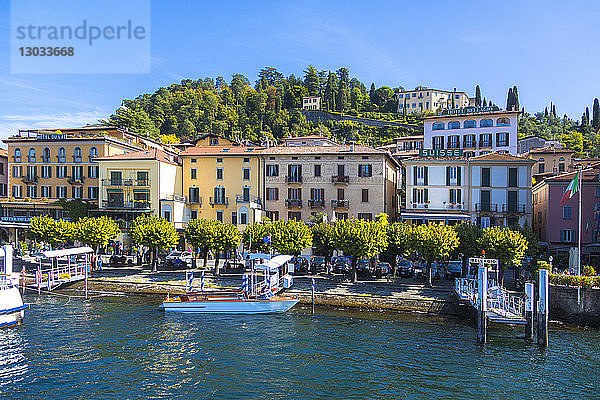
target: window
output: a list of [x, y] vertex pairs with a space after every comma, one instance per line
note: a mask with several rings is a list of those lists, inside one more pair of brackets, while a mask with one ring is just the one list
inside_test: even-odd
[[66, 151], [64, 147], [60, 147], [58, 153], [58, 161], [59, 163], [63, 163], [66, 162]]
[[372, 165], [370, 164], [359, 164], [358, 167], [358, 176], [361, 177], [372, 177]]
[[249, 163], [250, 162], [250, 158], [243, 158], [243, 162], [245, 163]]
[[190, 171], [190, 179], [194, 180], [197, 179], [197, 168], [191, 168]]
[[348, 213], [340, 212], [335, 212], [336, 219], [339, 220], [347, 220], [348, 218]]
[[22, 166], [13, 166], [12, 169], [12, 177], [14, 178], [18, 178], [22, 176]]
[[218, 180], [222, 180], [223, 178], [223, 169], [222, 167], [218, 167], [216, 170], [216, 179]]
[[345, 198], [345, 192], [343, 188], [339, 188], [341, 189], [337, 189], [337, 200], [344, 200]]
[[28, 162], [31, 163], [35, 163], [36, 161], [36, 152], [34, 148], [30, 148], [28, 152]]
[[493, 126], [493, 122], [492, 119], [482, 119], [480, 123], [480, 127], [491, 127]]
[[81, 148], [79, 147], [75, 147], [73, 155], [73, 161], [76, 162], [80, 162], [82, 161]]
[[358, 213], [358, 219], [367, 220], [372, 220], [372, 213]]
[[227, 200], [225, 196], [225, 188], [223, 187], [215, 187], [213, 192], [214, 196], [213, 200], [215, 204], [226, 204]]
[[289, 213], [288, 211], [288, 220], [300, 220], [301, 218], [301, 212], [294, 211], [290, 211]]
[[266, 164], [266, 176], [271, 177], [275, 177], [279, 175], [279, 165]]
[[223, 161], [223, 159], [221, 158], [217, 158], [216, 161], [218, 163], [222, 163]]
[[98, 187], [88, 187], [88, 199], [98, 199], [98, 195], [99, 189]]
[[[46, 148], [43, 149], [42, 158], [42, 162], [47, 163], [51, 162], [50, 157], [50, 149], [46, 147]], [[42, 197], [44, 197], [43, 195]]]
[[414, 188], [413, 191], [413, 203], [422, 204], [429, 202], [428, 197], [428, 189], [418, 189]]
[[94, 178], [94, 179], [98, 178], [99, 174], [99, 167], [97, 166], [88, 166], [88, 177], [90, 178]]
[[567, 219], [568, 220], [572, 219], [572, 212], [573, 210], [571, 206], [563, 206], [563, 219]]
[[243, 201], [248, 202], [250, 201], [250, 187], [248, 186], [244, 186], [242, 189], [242, 193]]
[[445, 127], [444, 123], [434, 123], [432, 127], [432, 130], [444, 130], [445, 128]]
[[189, 217], [193, 220], [197, 219], [198, 212], [196, 211], [198, 210], [191, 210], [191, 217]]
[[508, 191], [508, 212], [517, 212], [518, 210], [518, 192], [514, 190], [510, 190], [512, 191]]
[[41, 197], [44, 198], [50, 198], [52, 197], [51, 192], [51, 186], [47, 186], [43, 185], [45, 186], [41, 186]]
[[292, 165], [288, 165], [288, 182], [290, 182], [297, 183], [302, 182], [302, 165], [296, 164], [290, 164]]
[[5, 164], [0, 162], [0, 175], [5, 175], [4, 166]]
[[168, 222], [171, 222], [171, 211], [169, 210], [163, 210], [163, 215], [164, 219]]
[[18, 185], [13, 185], [12, 188], [12, 197], [17, 198], [21, 198], [22, 196], [22, 187]]
[[463, 147], [466, 148], [474, 148], [475, 146], [475, 135], [465, 135], [463, 141]]
[[480, 224], [481, 229], [485, 230], [491, 226], [491, 218], [489, 217], [481, 217]]
[[63, 199], [67, 198], [67, 187], [65, 186], [57, 186], [57, 198], [59, 198]]
[[437, 137], [433, 137], [433, 149], [444, 149], [444, 137], [442, 136], [435, 136]]
[[482, 190], [480, 193], [480, 198], [481, 204], [480, 211], [490, 211], [491, 209], [491, 191], [489, 190]]
[[221, 210], [217, 210], [216, 215], [216, 219], [221, 222], [223, 222], [223, 211]]
[[32, 198], [37, 198], [37, 186], [27, 186], [27, 197]]
[[91, 147], [89, 150], [89, 157], [90, 161], [94, 158], [98, 156], [97, 148], [95, 147]]
[[428, 185], [428, 167], [424, 166], [413, 166], [413, 183], [415, 186], [418, 185]]
[[538, 173], [540, 173], [540, 174], [545, 172], [545, 168], [544, 159], [542, 158], [541, 157], [538, 161]]
[[560, 231], [560, 241], [563, 242], [574, 242], [574, 231], [569, 229], [565, 229]]
[[504, 132], [499, 132], [497, 133], [496, 134], [496, 142], [497, 146], [508, 146], [509, 144], [508, 137], [508, 133]]
[[362, 202], [365, 203], [369, 202], [369, 189], [362, 189]]
[[497, 121], [496, 125], [499, 126], [509, 126], [510, 124], [510, 120], [507, 118], [498, 118]]
[[542, 221], [542, 212], [540, 211], [538, 211], [537, 216], [538, 223], [541, 223]]
[[508, 171], [508, 186], [511, 187], [517, 187], [518, 185], [518, 169], [516, 168], [509, 168]]
[[324, 200], [324, 189], [320, 188], [319, 189], [311, 188], [311, 200], [322, 201]]
[[490, 187], [491, 185], [491, 168], [487, 167], [488, 168], [481, 168], [481, 186], [484, 187]]
[[266, 200], [279, 200], [278, 189], [279, 188], [267, 188], [266, 191]]
[[243, 225], [247, 225], [248, 223], [248, 213], [243, 211], [241, 211], [240, 214], [240, 224]]
[[27, 167], [27, 178], [30, 180], [37, 180], [37, 166], [34, 166], [30, 165], [28, 166]]
[[219, 138], [213, 137], [209, 139], [209, 145], [214, 146], [219, 144]]
[[481, 134], [480, 137], [480, 147], [492, 147], [492, 138], [491, 134]]
[[267, 211], [266, 214], [267, 218], [268, 218], [272, 221], [278, 221], [279, 219], [279, 211]]
[[231, 222], [233, 225], [237, 225], [237, 212], [232, 212], [231, 217]]
[[250, 178], [250, 168], [243, 168], [243, 180], [249, 180]]
[[474, 120], [468, 120], [463, 123], [464, 128], [475, 128], [476, 126], [476, 121]]
[[316, 164], [315, 166], [314, 164], [314, 176], [317, 177], [321, 177], [321, 166], [320, 164]]
[[300, 200], [302, 199], [301, 190], [300, 188], [288, 188], [288, 199], [293, 200]]
[[450, 189], [449, 194], [449, 200], [450, 204], [461, 204], [462, 200], [461, 199], [462, 196], [461, 189]]
[[448, 129], [460, 129], [460, 122], [458, 121], [452, 121], [448, 123]]
[[458, 135], [452, 135], [448, 137], [448, 148], [451, 149], [455, 149], [460, 148], [460, 140]]
[[559, 172], [565, 172], [565, 160], [562, 156], [559, 160], [559, 166], [558, 168]]
[[199, 198], [199, 188], [195, 187], [190, 187], [189, 190], [189, 199], [190, 203], [194, 204], [198, 204], [200, 203]]
[[83, 173], [83, 166], [72, 166], [72, 174], [71, 178], [74, 180], [80, 180], [84, 178]]
[[66, 178], [67, 176], [67, 166], [57, 166], [56, 168], [57, 174], [57, 178]]
[[72, 197], [75, 199], [80, 199], [84, 196], [82, 196], [83, 188], [80, 186], [75, 186], [73, 187], [72, 188]]
[[461, 167], [455, 166], [447, 166], [446, 169], [446, 186], [452, 186], [456, 185], [460, 186], [461, 184]]
[[[50, 166], [42, 166], [41, 169], [41, 177], [44, 178], [51, 178], [52, 167]], [[43, 196], [41, 197], [45, 197], [47, 196]]]
[[197, 159], [195, 158], [191, 158], [191, 163], [197, 163]]
[[21, 152], [20, 148], [15, 148], [14, 153], [14, 162], [20, 163], [21, 161]]
[[595, 197], [600, 197], [600, 186], [595, 186]]

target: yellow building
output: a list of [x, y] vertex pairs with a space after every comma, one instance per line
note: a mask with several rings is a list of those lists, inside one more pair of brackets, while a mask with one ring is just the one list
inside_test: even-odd
[[256, 147], [236, 146], [197, 145], [193, 147], [189, 147], [180, 154], [183, 171], [183, 192], [188, 196], [189, 218], [193, 219], [202, 218], [218, 220], [244, 226], [252, 223], [261, 219], [264, 202], [261, 198], [264, 169], [261, 157], [261, 148]]

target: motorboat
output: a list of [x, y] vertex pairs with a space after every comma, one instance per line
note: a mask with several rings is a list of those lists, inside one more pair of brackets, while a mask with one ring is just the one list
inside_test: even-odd
[[18, 288], [19, 275], [13, 273], [12, 269], [13, 253], [13, 249], [11, 245], [5, 245], [0, 248], [0, 258], [3, 262], [0, 262], [0, 328], [20, 324], [24, 317], [24, 311], [27, 306], [23, 303], [21, 295]]

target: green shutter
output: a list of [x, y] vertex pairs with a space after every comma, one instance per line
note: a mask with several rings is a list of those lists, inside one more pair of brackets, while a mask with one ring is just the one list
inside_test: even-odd
[[417, 166], [413, 166], [413, 179], [414, 183], [413, 183], [416, 187], [417, 183]]
[[448, 166], [446, 168], [446, 186], [450, 186], [450, 180], [451, 168], [452, 167]]
[[461, 184], [461, 167], [459, 167], [461, 166], [457, 167], [457, 185], [460, 186]]
[[428, 184], [428, 168], [426, 165], [424, 168], [424, 185], [427, 186]]

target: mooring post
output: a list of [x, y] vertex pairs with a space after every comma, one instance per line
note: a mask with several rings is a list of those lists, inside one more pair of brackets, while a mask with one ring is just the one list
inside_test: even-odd
[[539, 290], [538, 313], [538, 327], [537, 340], [539, 345], [543, 347], [548, 347], [548, 325], [549, 307], [548, 303], [549, 275], [549, 271], [545, 269], [539, 269]]
[[478, 267], [478, 278], [477, 317], [477, 334], [478, 342], [485, 345], [487, 338], [487, 318], [486, 314], [487, 310], [487, 269], [483, 264]]
[[311, 279], [311, 296], [312, 312], [314, 315], [314, 303], [315, 285], [315, 280], [313, 276]]
[[525, 330], [525, 340], [532, 340], [533, 338], [534, 325], [533, 322], [533, 311], [535, 298], [534, 297], [534, 284], [530, 282], [525, 283], [525, 293], [526, 297], [525, 302], [525, 317], [526, 321]]

